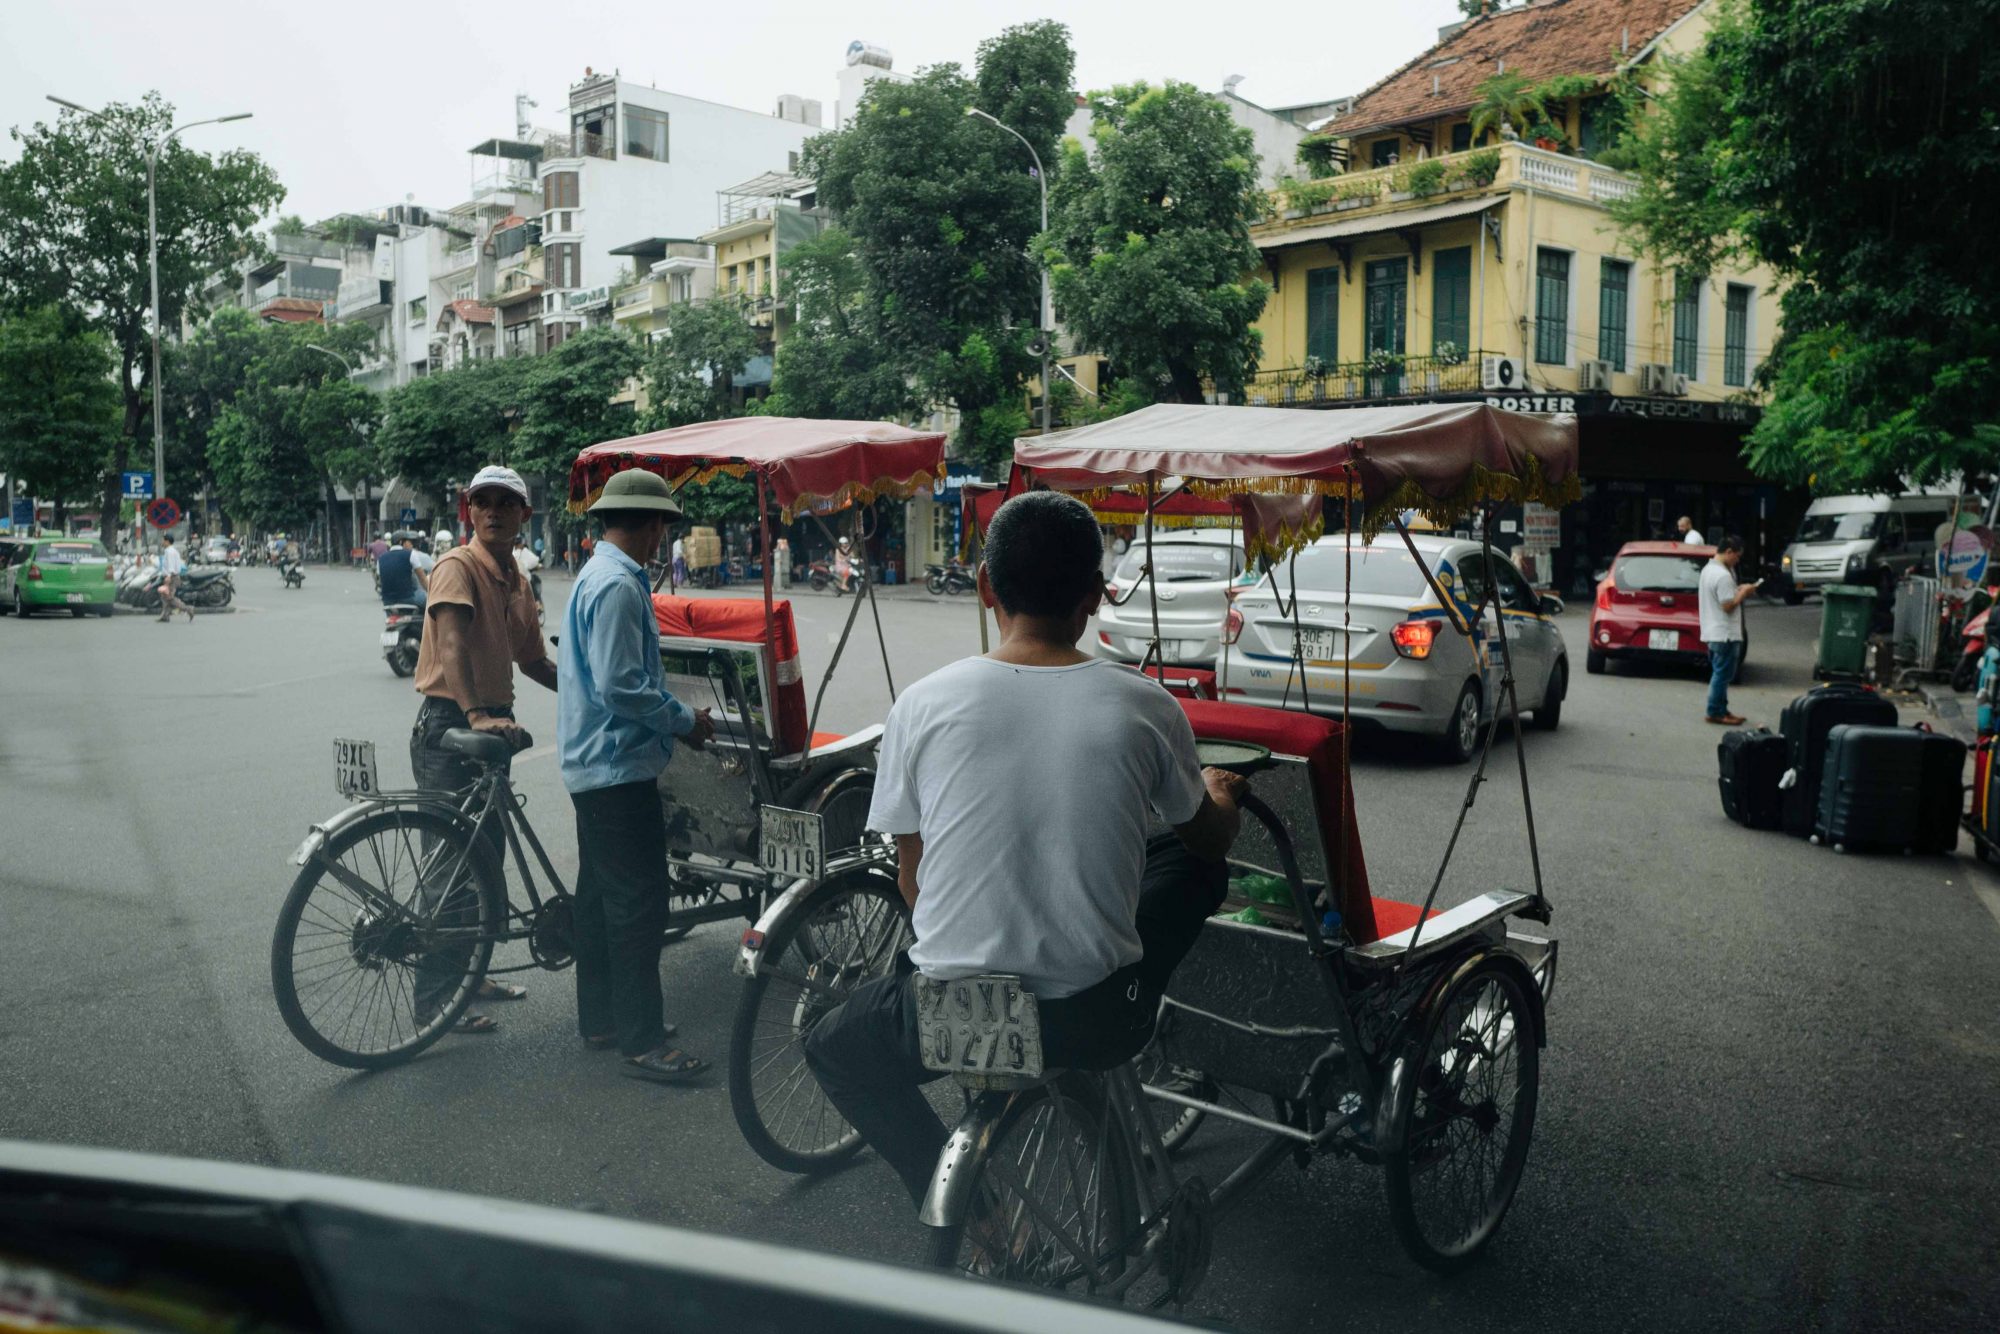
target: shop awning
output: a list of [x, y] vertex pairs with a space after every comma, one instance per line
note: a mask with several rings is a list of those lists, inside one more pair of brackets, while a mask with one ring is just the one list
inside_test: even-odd
[[1368, 213], [1364, 216], [1331, 221], [1319, 224], [1273, 231], [1253, 238], [1259, 250], [1271, 251], [1302, 244], [1344, 240], [1367, 235], [1399, 232], [1418, 227], [1471, 216], [1490, 210], [1504, 202], [1504, 196], [1488, 196], [1409, 209]]

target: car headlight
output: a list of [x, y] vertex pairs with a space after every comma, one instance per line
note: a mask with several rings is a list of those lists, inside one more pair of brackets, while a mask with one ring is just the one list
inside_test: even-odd
[[1794, 562], [1792, 557], [1788, 552], [1781, 557], [1781, 564], [1782, 568], [1789, 570]]

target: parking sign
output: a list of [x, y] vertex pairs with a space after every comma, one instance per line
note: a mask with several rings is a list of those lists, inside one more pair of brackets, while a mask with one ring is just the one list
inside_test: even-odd
[[153, 476], [150, 472], [126, 471], [121, 474], [123, 498], [130, 500], [139, 500], [150, 499], [153, 495]]

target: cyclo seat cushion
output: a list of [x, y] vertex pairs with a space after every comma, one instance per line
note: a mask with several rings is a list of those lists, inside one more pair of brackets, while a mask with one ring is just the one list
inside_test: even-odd
[[504, 737], [495, 733], [482, 732], [467, 728], [454, 728], [446, 731], [440, 739], [441, 748], [462, 754], [480, 764], [497, 766], [508, 764], [514, 752], [513, 745]]

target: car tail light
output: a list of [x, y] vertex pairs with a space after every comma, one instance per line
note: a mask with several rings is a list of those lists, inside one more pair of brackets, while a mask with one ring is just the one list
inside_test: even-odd
[[27, 568], [27, 577], [31, 580], [41, 580], [44, 576], [38, 564], [31, 563]]
[[1399, 623], [1391, 629], [1391, 640], [1398, 653], [1404, 657], [1414, 659], [1426, 659], [1437, 637], [1438, 621], [1419, 619]]
[[1121, 591], [1118, 585], [1114, 582], [1107, 582], [1104, 589], [1106, 598], [1115, 604], [1120, 595]]
[[1233, 645], [1237, 643], [1245, 624], [1242, 612], [1232, 604], [1227, 611], [1223, 627], [1222, 642], [1226, 645]]
[[1098, 636], [1101, 643], [1107, 647], [1113, 647], [1112, 639], [1107, 632], [1100, 631]]
[[108, 564], [104, 570], [104, 579], [107, 581], [113, 581], [115, 576], [111, 568]]
[[1608, 610], [1613, 606], [1613, 585], [1607, 582], [1599, 586], [1596, 602], [1598, 608]]

